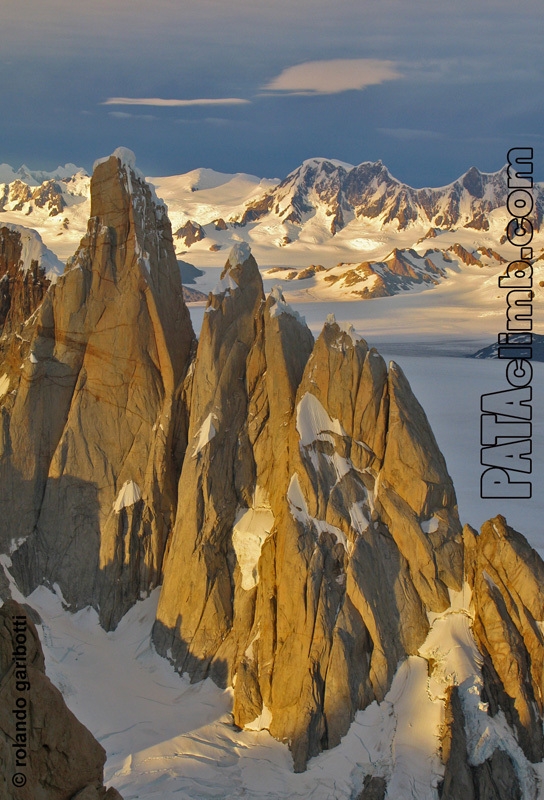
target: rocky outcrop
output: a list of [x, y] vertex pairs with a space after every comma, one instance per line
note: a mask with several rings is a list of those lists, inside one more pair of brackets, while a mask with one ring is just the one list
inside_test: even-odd
[[522, 793], [515, 767], [508, 753], [499, 748], [495, 749], [490, 757], [477, 765], [468, 764], [467, 739], [465, 731], [465, 718], [460, 700], [458, 686], [453, 686], [446, 707], [445, 721], [446, 731], [443, 743], [443, 757], [446, 763], [446, 768], [443, 782], [439, 792], [440, 800], [521, 800]]
[[30, 201], [32, 197], [32, 192], [29, 186], [21, 180], [17, 179], [5, 187], [7, 191], [4, 194], [2, 205], [2, 210], [5, 204], [9, 203], [11, 209], [15, 211], [19, 211], [23, 209], [24, 205]]
[[23, 330], [22, 364], [5, 364], [11, 392], [4, 396], [1, 453], [2, 506], [1, 539], [6, 549], [12, 540], [26, 540], [13, 554], [13, 571], [26, 593], [40, 583], [59, 584], [71, 609], [90, 605], [98, 609], [103, 626], [112, 629], [134, 601], [161, 581], [162, 560], [177, 501], [177, 481], [186, 443], [186, 414], [182, 385], [192, 354], [194, 335], [185, 303], [167, 214], [134, 166], [132, 154], [121, 150], [96, 165], [91, 185], [92, 203], [88, 231], [62, 277], [48, 292], [36, 316]]
[[349, 291], [350, 296], [366, 299], [391, 296], [420, 284], [436, 285], [446, 274], [443, 266], [437, 266], [433, 259], [439, 264], [445, 260], [443, 251], [429, 250], [422, 256], [412, 249], [402, 250], [396, 248], [381, 262], [363, 262], [359, 264], [338, 264], [342, 271], [337, 268], [333, 270], [333, 274], [324, 276], [323, 281], [331, 286]]
[[521, 535], [508, 526], [504, 517], [498, 516], [484, 524], [479, 535], [469, 526], [465, 526], [464, 533], [467, 579], [473, 591], [474, 619], [473, 630], [480, 650], [484, 658], [483, 672], [487, 697], [492, 715], [502, 710], [515, 731], [520, 745], [530, 761], [537, 762], [544, 758], [544, 739], [542, 729], [544, 690], [544, 592], [544, 563]]
[[31, 199], [38, 208], [46, 208], [49, 212], [49, 216], [55, 216], [62, 212], [66, 207], [66, 201], [63, 195], [61, 186], [53, 180], [50, 180], [45, 182], [39, 187], [33, 191]]
[[92, 735], [75, 717], [67, 707], [61, 694], [45, 674], [43, 653], [36, 628], [23, 606], [9, 599], [0, 609], [0, 797], [31, 800], [123, 800], [114, 788], [107, 789], [103, 786], [103, 769], [106, 758], [105, 751]]
[[183, 296], [186, 303], [195, 302], [203, 302], [207, 300], [207, 295], [195, 289], [188, 287], [183, 286]]
[[32, 260], [30, 267], [25, 270], [21, 269], [22, 257], [22, 245], [20, 233], [5, 227], [0, 227], [0, 334], [7, 334], [13, 332], [26, 320], [30, 317], [41, 303], [51, 281], [46, 277], [44, 268], [36, 260]]
[[364, 782], [363, 788], [357, 799], [358, 800], [384, 800], [386, 791], [386, 783], [385, 779], [377, 776], [366, 776]]
[[180, 505], [167, 560], [154, 635], [156, 647], [196, 680], [210, 675], [221, 684], [234, 683], [234, 713], [236, 724], [268, 728], [275, 737], [290, 742], [296, 769], [303, 769], [309, 757], [341, 741], [357, 709], [385, 697], [399, 660], [417, 651], [428, 631], [426, 610], [441, 611], [449, 605], [448, 587], [459, 590], [462, 579], [462, 544], [453, 488], [430, 428], [399, 367], [391, 365], [389, 373], [381, 357], [350, 330], [342, 330], [331, 317], [315, 345], [307, 328], [276, 290], [265, 303], [258, 269], [246, 245], [234, 249], [207, 307], [192, 378], [189, 447], [180, 479]]
[[189, 220], [174, 233], [176, 239], [182, 240], [185, 246], [189, 247], [193, 244], [207, 237], [201, 225], [190, 220]]

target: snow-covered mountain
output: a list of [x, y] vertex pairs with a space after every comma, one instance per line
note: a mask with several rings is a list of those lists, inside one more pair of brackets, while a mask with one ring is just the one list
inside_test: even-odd
[[[378, 220], [381, 226], [391, 225], [400, 230], [420, 223], [445, 228], [464, 226], [478, 230], [489, 230], [488, 215], [505, 204], [508, 190], [506, 167], [495, 173], [483, 173], [473, 166], [457, 180], [445, 187], [414, 189], [394, 178], [381, 162], [365, 162], [355, 167], [335, 161], [315, 158], [306, 161], [283, 180], [280, 184], [253, 203], [248, 204], [237, 222], [242, 225], [261, 220], [268, 215], [273, 215], [283, 222], [301, 226], [316, 213], [326, 214], [331, 235], [335, 235], [354, 219]], [[543, 194], [539, 190], [536, 205], [536, 225], [540, 226], [544, 207]]]
[[63, 180], [68, 179], [78, 174], [86, 174], [84, 169], [73, 164], [69, 163], [63, 166], [58, 166], [54, 171], [31, 170], [24, 164], [16, 170], [6, 163], [0, 164], [0, 183], [10, 183], [19, 180], [30, 186], [38, 186], [47, 181], [54, 180]]
[[[456, 230], [458, 242], [464, 246], [500, 248], [504, 241], [505, 206], [507, 194], [506, 167], [495, 173], [482, 173], [474, 166], [454, 182], [444, 187], [415, 189], [395, 179], [380, 161], [353, 166], [335, 160], [315, 158], [306, 161], [281, 181], [244, 174], [227, 174], [201, 168], [181, 175], [149, 178], [168, 208], [178, 255], [188, 254], [197, 267], [205, 267], [220, 263], [216, 254], [240, 241], [248, 241], [262, 266], [284, 265], [303, 268], [317, 262], [332, 267], [340, 263], [360, 263], [363, 252], [366, 260], [381, 261], [395, 247], [412, 247], [420, 240]], [[0, 179], [0, 217], [38, 229], [49, 247], [64, 259], [84, 232], [89, 211], [89, 178], [71, 164], [46, 177], [37, 187], [34, 183], [42, 174], [21, 169], [16, 172], [3, 164]], [[540, 229], [544, 211], [544, 189], [539, 183], [535, 187], [534, 227]]]
[[[97, 163], [91, 186], [93, 214], [82, 242], [63, 274], [27, 312], [24, 304], [35, 287], [21, 284], [14, 328], [0, 337], [0, 487], [0, 597], [9, 604], [0, 615], [0, 684], [10, 703], [0, 705], [0, 764], [0, 794], [14, 763], [9, 710], [17, 700], [11, 660], [19, 623], [28, 612], [40, 625], [42, 644], [28, 621], [31, 662], [28, 799], [120, 800], [102, 785], [103, 750], [72, 719], [67, 742], [53, 720], [70, 716], [43, 674], [42, 645], [48, 674], [108, 753], [107, 778], [128, 798], [313, 798], [317, 800], [455, 800], [469, 797], [538, 800], [543, 772], [544, 563], [525, 538], [497, 514], [477, 531], [461, 521], [454, 485], [432, 429], [400, 366], [387, 362], [353, 330], [328, 314], [317, 339], [277, 288], [266, 295], [260, 270], [245, 241], [230, 251], [216, 291], [210, 293], [198, 343], [184, 302], [168, 216], [124, 149]], [[398, 249], [367, 268], [377, 276], [415, 281], [441, 274], [438, 256]], [[495, 253], [452, 245], [451, 253], [478, 276]], [[20, 233], [5, 228], [6, 249], [21, 250]], [[19, 255], [9, 260], [9, 269], [22, 274]], [[92, 763], [83, 771], [80, 750], [90, 753]]]
[[485, 267], [496, 267], [506, 261], [499, 254], [486, 248], [480, 248], [471, 252], [457, 243], [444, 249], [436, 248], [402, 249], [395, 248], [382, 261], [376, 262], [367, 261], [356, 264], [341, 263], [327, 270], [321, 265], [312, 265], [306, 269], [296, 270], [289, 268], [270, 268], [263, 273], [265, 277], [283, 281], [312, 281], [312, 294], [324, 300], [333, 296], [348, 299], [369, 299], [392, 296], [404, 291], [416, 288], [425, 288], [438, 285], [440, 281], [448, 277], [448, 270], [459, 269], [459, 265]]
[[[505, 170], [490, 174], [472, 168], [448, 187], [414, 189], [394, 179], [382, 163], [365, 162], [357, 167], [330, 159], [309, 159], [282, 181], [199, 169], [180, 175], [149, 179], [166, 204], [172, 225], [176, 257], [202, 270], [186, 299], [198, 303], [216, 284], [227, 252], [236, 243], [247, 242], [258, 261], [267, 290], [280, 281], [288, 302], [294, 303], [318, 331], [322, 314], [313, 304], [327, 301], [345, 319], [344, 303], [381, 298], [364, 310], [367, 333], [383, 343], [395, 335], [420, 340], [413, 321], [419, 318], [428, 337], [477, 339], [466, 352], [489, 340], [503, 323], [504, 310], [496, 293], [496, 274], [513, 256], [513, 248], [505, 241]], [[48, 178], [38, 186], [22, 181], [22, 168], [15, 181], [0, 186], [0, 224], [13, 223], [37, 230], [48, 247], [64, 262], [71, 256], [85, 234], [90, 210], [90, 180], [83, 171], [65, 168], [72, 176]], [[535, 281], [544, 280], [544, 228], [533, 237]], [[543, 186], [535, 185], [536, 223], [542, 216]], [[399, 294], [403, 302], [389, 304]], [[12, 168], [6, 178], [16, 175]], [[395, 327], [389, 323], [394, 313]]]

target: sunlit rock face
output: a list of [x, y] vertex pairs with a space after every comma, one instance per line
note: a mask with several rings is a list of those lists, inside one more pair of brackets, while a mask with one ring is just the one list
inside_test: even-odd
[[167, 214], [135, 168], [130, 152], [121, 150], [96, 165], [91, 186], [91, 218], [81, 246], [22, 333], [27, 347], [20, 352], [20, 363], [6, 364], [11, 390], [3, 404], [2, 477], [3, 491], [2, 536], [4, 542], [26, 540], [13, 554], [14, 573], [26, 592], [41, 583], [58, 584], [68, 605], [75, 610], [89, 604], [98, 609], [103, 626], [114, 627], [132, 603], [159, 583], [166, 540], [175, 510], [177, 481], [186, 443], [186, 413], [182, 389], [195, 341], [184, 299]]
[[417, 650], [428, 632], [427, 610], [442, 611], [449, 606], [448, 588], [460, 589], [463, 571], [461, 533], [451, 481], [424, 414], [399, 367], [391, 363], [389, 372], [382, 358], [352, 331], [329, 319], [316, 343], [304, 323], [276, 289], [265, 302], [258, 268], [246, 245], [233, 250], [216, 291], [210, 296], [195, 361], [190, 394], [189, 442], [178, 489], [178, 512], [168, 554], [154, 637], [157, 648], [196, 680], [210, 675], [221, 684], [234, 683], [234, 716], [237, 724], [265, 728], [282, 741], [289, 741], [297, 769], [303, 769], [309, 757], [341, 741], [357, 709], [385, 696], [400, 660]]
[[[532, 762], [542, 760], [544, 565], [523, 539], [499, 517], [485, 524], [480, 535], [467, 526], [462, 535], [451, 478], [426, 417], [401, 369], [371, 348], [353, 330], [328, 317], [317, 341], [277, 288], [265, 297], [259, 269], [246, 243], [236, 244], [208, 301], [198, 345], [184, 300], [166, 211], [136, 169], [131, 152], [121, 149], [96, 165], [91, 185], [91, 219], [81, 245], [56, 283], [36, 285], [36, 270], [16, 289], [20, 241], [12, 232], [3, 233], [0, 267], [8, 277], [0, 352], [0, 551], [11, 558], [13, 576], [26, 594], [41, 584], [56, 587], [71, 610], [94, 606], [105, 629], [113, 629], [135, 601], [163, 582], [153, 635], [156, 649], [195, 681], [207, 678], [232, 689], [235, 725], [268, 732], [290, 746], [296, 771], [304, 770], [309, 758], [340, 743], [358, 710], [388, 700], [405, 678], [429, 700], [427, 677], [435, 688], [445, 724], [430, 735], [437, 748], [443, 736], [444, 797], [481, 796], [494, 791], [515, 797]], [[462, 677], [444, 672], [447, 659], [435, 631], [453, 615], [461, 615], [448, 630], [463, 633], [467, 656]], [[361, 798], [396, 790], [400, 777], [376, 774], [365, 781]], [[9, 596], [9, 581], [0, 577], [0, 596]], [[475, 744], [474, 729], [489, 732]]]

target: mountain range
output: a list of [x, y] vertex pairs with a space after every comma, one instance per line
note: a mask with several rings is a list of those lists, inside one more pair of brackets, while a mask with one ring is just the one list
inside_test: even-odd
[[[316, 339], [277, 287], [266, 296], [259, 267], [246, 240], [232, 247], [215, 290], [209, 294], [197, 341], [183, 294], [175, 242], [166, 208], [136, 168], [133, 154], [122, 148], [96, 164], [90, 184], [90, 213], [86, 232], [62, 274], [50, 281], [38, 254], [25, 264], [21, 230], [0, 226], [1, 267], [10, 287], [0, 340], [0, 549], [4, 570], [0, 678], [15, 703], [10, 660], [17, 633], [9, 620], [34, 614], [31, 603], [45, 587], [60, 597], [66, 613], [77, 615], [92, 608], [103, 630], [113, 635], [141, 601], [161, 588], [149, 645], [178, 672], [197, 684], [210, 678], [232, 697], [232, 722], [239, 730], [269, 733], [289, 748], [295, 773], [304, 773], [310, 760], [341, 745], [358, 714], [374, 714], [377, 732], [362, 735], [347, 799], [538, 798], [543, 758], [544, 564], [525, 538], [498, 515], [477, 531], [459, 519], [455, 489], [426, 416], [399, 365], [386, 361], [351, 328], [329, 316]], [[25, 800], [103, 800], [118, 796], [101, 782], [101, 749], [72, 721], [70, 741], [50, 740], [44, 725], [31, 728]], [[34, 719], [49, 719], [62, 700], [53, 690], [44, 692], [43, 659], [30, 617], [35, 669], [30, 697]], [[15, 771], [9, 713], [0, 714], [0, 757], [5, 777]], [[131, 768], [116, 772], [115, 788], [130, 797]], [[399, 251], [387, 262], [393, 275], [408, 269], [412, 263]], [[84, 772], [72, 752], [92, 748], [92, 763]], [[218, 789], [197, 781], [191, 798], [211, 797]], [[177, 766], [163, 772], [162, 797]], [[264, 787], [254, 797], [276, 797], [275, 789]], [[343, 165], [333, 164], [335, 174], [351, 174]], [[27, 603], [14, 609], [11, 595]]]
[[[388, 296], [412, 289], [431, 287], [445, 280], [452, 271], [472, 266], [496, 268], [509, 258], [503, 229], [507, 193], [507, 167], [496, 173], [483, 173], [473, 167], [450, 185], [439, 188], [414, 189], [395, 179], [381, 162], [365, 162], [355, 167], [338, 161], [317, 158], [306, 161], [282, 181], [261, 179], [245, 174], [228, 175], [200, 168], [184, 175], [149, 179], [168, 206], [176, 254], [200, 268], [217, 269], [223, 257], [217, 254], [244, 240], [250, 245], [263, 270], [284, 270], [279, 277], [300, 280], [296, 292], [312, 296], [354, 300]], [[5, 177], [22, 176], [0, 185], [0, 219], [36, 228], [55, 255], [66, 261], [84, 233], [89, 212], [90, 184], [85, 172], [67, 164], [35, 187], [39, 172], [30, 177], [26, 168], [1, 172]], [[544, 254], [544, 238], [540, 231], [544, 206], [543, 186], [535, 184], [535, 253]], [[205, 278], [195, 288], [206, 293], [214, 285]]]

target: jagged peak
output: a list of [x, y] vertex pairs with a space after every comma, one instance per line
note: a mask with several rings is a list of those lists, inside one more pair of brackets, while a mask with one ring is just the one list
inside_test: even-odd
[[271, 289], [269, 296], [270, 305], [269, 306], [269, 312], [271, 317], [277, 317], [283, 314], [286, 314], [293, 317], [298, 320], [301, 324], [306, 325], [305, 317], [302, 316], [286, 302], [282, 292], [281, 286], [277, 285]]
[[262, 294], [262, 281], [257, 264], [251, 253], [251, 249], [248, 243], [243, 241], [235, 243], [230, 252], [218, 283], [212, 291], [212, 295], [217, 296], [232, 292], [239, 288], [243, 288], [250, 283], [257, 282], [260, 286], [260, 290]]
[[225, 269], [234, 268], [248, 260], [251, 255], [251, 248], [247, 242], [242, 241], [237, 243], [232, 247], [228, 257]]
[[351, 339], [354, 345], [355, 344], [360, 341], [363, 341], [363, 337], [355, 331], [354, 325], [350, 322], [341, 322], [339, 326], [342, 332], [346, 333]]
[[126, 147], [120, 146], [114, 150], [111, 155], [95, 160], [93, 167], [93, 175], [97, 167], [107, 162], [112, 158], [116, 158], [119, 163], [120, 167], [125, 174], [127, 179], [127, 187], [130, 194], [134, 194], [134, 186], [131, 178], [135, 178], [149, 189], [152, 199], [159, 210], [165, 213], [167, 209], [163, 201], [157, 197], [154, 186], [148, 182], [144, 175], [136, 166], [136, 157], [133, 151]]
[[[101, 212], [96, 210], [94, 203], [100, 192], [96, 191], [96, 183], [105, 180], [121, 180], [132, 201], [133, 206], [136, 210], [138, 204], [145, 212], [146, 200], [150, 197], [155, 207], [155, 214], [158, 220], [163, 220], [167, 214], [167, 208], [165, 204], [156, 194], [154, 186], [148, 182], [143, 174], [136, 166], [136, 155], [126, 147], [119, 147], [109, 156], [97, 159], [93, 166], [93, 175], [91, 181], [91, 217], [99, 216]], [[112, 159], [117, 159], [117, 169], [112, 165], [107, 170], [105, 166]]]
[[334, 313], [329, 313], [326, 318], [323, 329], [323, 333], [332, 328], [336, 328], [336, 338], [345, 338], [345, 336], [349, 337], [353, 346], [356, 346], [359, 342], [366, 346], [366, 343], [362, 336], [357, 333], [352, 323], [344, 321], [338, 322]]

